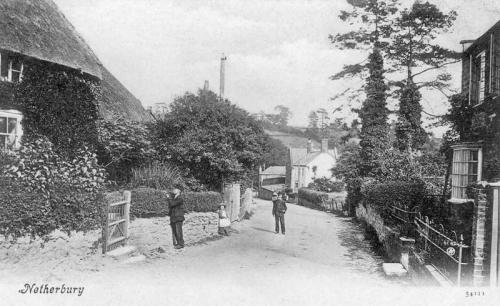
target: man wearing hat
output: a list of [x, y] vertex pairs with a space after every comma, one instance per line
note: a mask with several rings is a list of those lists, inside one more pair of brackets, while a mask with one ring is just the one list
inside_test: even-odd
[[[275, 231], [278, 235], [281, 225], [281, 231], [284, 236], [285, 232], [285, 223], [284, 216], [287, 209], [286, 202], [285, 203], [286, 198], [286, 194], [281, 194], [281, 192], [277, 194], [273, 193], [273, 209], [272, 213], [275, 218]], [[276, 198], [274, 195], [276, 194]]]
[[181, 190], [175, 187], [172, 191], [172, 196], [169, 202], [170, 222], [173, 238], [174, 247], [177, 249], [183, 248], [184, 246], [183, 232], [182, 229], [183, 221], [185, 220], [184, 216], [185, 210], [183, 200], [181, 196]]

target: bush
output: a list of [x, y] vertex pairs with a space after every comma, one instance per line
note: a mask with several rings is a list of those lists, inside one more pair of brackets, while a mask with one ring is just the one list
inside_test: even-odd
[[173, 188], [176, 186], [183, 186], [184, 184], [182, 176], [179, 170], [176, 168], [167, 164], [154, 163], [149, 165], [133, 169], [132, 170], [131, 187], [146, 187], [163, 190], [167, 190]]
[[77, 156], [72, 160], [67, 160], [54, 152], [51, 142], [45, 137], [26, 141], [19, 151], [15, 152], [10, 158], [9, 164], [4, 166], [0, 179], [4, 185], [0, 189], [10, 191], [0, 198], [0, 207], [2, 211], [0, 229], [1, 234], [15, 238], [28, 234], [33, 237], [46, 235], [55, 229], [59, 229], [68, 233], [72, 231], [86, 231], [99, 227], [102, 223], [104, 215], [102, 190], [105, 179], [104, 170], [98, 166], [96, 156], [86, 148], [75, 150]]
[[384, 209], [392, 205], [402, 205], [406, 206], [410, 209], [421, 205], [425, 194], [425, 184], [421, 181], [406, 182], [398, 181], [391, 181], [380, 183], [372, 181], [364, 184], [361, 188], [361, 194], [363, 198], [363, 203], [365, 204], [369, 203], [379, 208]]
[[317, 191], [328, 192], [340, 192], [344, 191], [345, 184], [343, 182], [339, 181], [332, 181], [332, 180], [325, 177], [321, 178], [319, 178], [314, 180], [314, 182], [310, 183], [308, 186], [309, 189], [312, 189]]
[[304, 199], [313, 204], [318, 205], [327, 201], [328, 200], [328, 196], [329, 195], [324, 192], [309, 189], [305, 188], [299, 188], [298, 193], [299, 199]]
[[149, 137], [150, 132], [144, 123], [128, 121], [122, 118], [116, 118], [109, 120], [102, 120], [98, 121], [99, 141], [100, 146], [98, 152], [100, 164], [104, 164], [111, 180], [121, 183], [126, 182], [133, 176], [133, 168], [140, 168], [150, 163], [156, 157], [156, 152], [152, 147]]
[[[164, 190], [158, 190], [150, 188], [140, 188], [132, 190], [132, 195], [131, 214], [136, 217], [159, 217], [168, 215], [168, 192]], [[188, 211], [201, 212], [212, 212], [218, 209], [220, 204], [223, 200], [222, 195], [216, 192], [186, 192], [181, 195], [183, 196], [185, 208]]]

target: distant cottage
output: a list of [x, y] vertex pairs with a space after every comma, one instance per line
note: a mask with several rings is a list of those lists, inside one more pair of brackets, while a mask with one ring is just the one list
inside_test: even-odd
[[320, 150], [315, 150], [311, 140], [308, 141], [306, 148], [289, 148], [286, 169], [286, 185], [293, 189], [293, 192], [297, 192], [299, 188], [306, 187], [317, 178], [325, 177], [332, 178], [332, 174], [331, 169], [336, 165], [338, 154], [336, 148], [330, 150], [328, 147], [328, 139], [323, 139], [321, 142], [321, 146]]
[[102, 92], [102, 96], [99, 102], [99, 110], [102, 117], [109, 118], [115, 115], [120, 115], [127, 119], [135, 121], [149, 120], [149, 116], [142, 106], [140, 101], [136, 98], [104, 67], [88, 45], [51, 0], [1, 0], [0, 5], [0, 150], [12, 146], [18, 148], [23, 131], [21, 126], [22, 114], [14, 105], [13, 99], [15, 84], [22, 81], [24, 71], [30, 64], [39, 63], [54, 65], [62, 70], [75, 71], [91, 79], [99, 81]]

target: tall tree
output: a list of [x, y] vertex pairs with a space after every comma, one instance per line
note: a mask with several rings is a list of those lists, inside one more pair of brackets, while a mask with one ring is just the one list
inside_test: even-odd
[[330, 118], [326, 109], [322, 108], [321, 108], [316, 111], [316, 112], [318, 115], [319, 126], [320, 132], [320, 137], [325, 137], [327, 126], [328, 128]]
[[366, 97], [359, 112], [359, 116], [362, 124], [360, 135], [360, 144], [361, 148], [360, 153], [361, 162], [360, 169], [362, 176], [374, 175], [376, 170], [379, 166], [377, 163], [378, 157], [390, 146], [389, 139], [389, 131], [388, 116], [389, 112], [387, 108], [386, 97], [386, 92], [388, 88], [384, 81], [383, 58], [378, 48], [375, 48], [369, 58], [369, 69], [370, 73], [365, 88]]
[[283, 105], [277, 105], [275, 108], [276, 111], [278, 111], [277, 117], [277, 125], [279, 125], [281, 127], [285, 127], [288, 125], [288, 121], [292, 114], [289, 108]]
[[[403, 9], [393, 25], [393, 32], [391, 36], [392, 43], [387, 46], [387, 56], [395, 69], [404, 67], [406, 71], [406, 80], [400, 83], [400, 106], [398, 114], [398, 120], [396, 128], [397, 144], [400, 149], [405, 150], [419, 149], [425, 141], [426, 135], [422, 127], [421, 116], [422, 108], [420, 104], [421, 96], [419, 90], [423, 87], [434, 87], [441, 88], [447, 85], [449, 77], [446, 73], [440, 73], [436, 79], [419, 83], [415, 81], [415, 77], [431, 70], [440, 69], [449, 64], [457, 61], [458, 53], [440, 46], [436, 41], [439, 34], [446, 32], [452, 27], [457, 15], [455, 11], [444, 13], [435, 5], [428, 2], [415, 1], [411, 8]], [[417, 72], [413, 71], [415, 67], [425, 67]]]
[[360, 28], [344, 34], [338, 34], [334, 37], [330, 36], [333, 43], [340, 48], [369, 50], [370, 54], [366, 63], [344, 66], [343, 70], [332, 77], [333, 79], [358, 74], [367, 69], [369, 73], [365, 87], [365, 98], [358, 112], [362, 126], [360, 134], [360, 144], [361, 148], [359, 152], [360, 162], [360, 173], [364, 176], [372, 174], [377, 167], [377, 158], [389, 145], [389, 133], [387, 99], [387, 86], [384, 79], [384, 62], [381, 50], [388, 48], [390, 38], [392, 34], [392, 25], [398, 10], [398, 4], [396, 0], [385, 1], [377, 0], [346, 0], [354, 6], [350, 12], [342, 11], [340, 17], [343, 21], [360, 23]]
[[315, 111], [311, 111], [308, 116], [309, 122], [308, 127], [314, 130], [314, 129], [318, 129], [318, 125], [319, 119], [318, 115]]

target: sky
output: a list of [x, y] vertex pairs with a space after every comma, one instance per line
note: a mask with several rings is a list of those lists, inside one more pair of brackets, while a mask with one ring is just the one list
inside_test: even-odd
[[[368, 55], [362, 52], [342, 51], [334, 48], [327, 35], [344, 32], [350, 28], [337, 17], [341, 9], [350, 9], [345, 0], [169, 0], [54, 0], [61, 10], [91, 47], [102, 62], [146, 107], [161, 102], [169, 103], [176, 97], [187, 91], [193, 92], [202, 87], [207, 79], [212, 90], [218, 93], [220, 58], [223, 52], [227, 56], [225, 92], [226, 98], [252, 113], [261, 111], [272, 113], [276, 105], [284, 105], [290, 108], [293, 114], [290, 124], [305, 127], [309, 112], [323, 107], [330, 111], [346, 101], [331, 102], [330, 98], [348, 88], [359, 86], [359, 80], [330, 81], [329, 77], [341, 69], [344, 64], [357, 63]], [[457, 51], [461, 50], [460, 39], [476, 39], [500, 19], [500, 0], [430, 0], [444, 10], [455, 9], [459, 14], [453, 31], [439, 38], [442, 44]], [[446, 96], [436, 93], [424, 93], [423, 107], [426, 112], [438, 115], [444, 113], [448, 106]], [[453, 87], [458, 88], [461, 66], [453, 65], [448, 69], [454, 76]], [[348, 118], [354, 117], [347, 107], [336, 116]], [[435, 130], [438, 137], [443, 131]], [[425, 114], [425, 123], [430, 122]], [[402, 1], [409, 5], [413, 1]]]

